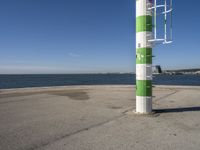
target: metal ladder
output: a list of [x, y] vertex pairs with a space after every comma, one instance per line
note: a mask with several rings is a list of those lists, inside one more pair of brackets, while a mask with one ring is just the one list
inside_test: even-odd
[[[153, 28], [154, 32], [153, 35], [153, 39], [147, 40], [153, 44], [168, 44], [173, 42], [172, 35], [173, 34], [172, 29], [172, 14], [173, 10], [172, 6], [173, 4], [173, 0], [164, 0], [164, 4], [160, 5], [157, 5], [157, 0], [154, 0], [153, 6], [152, 6], [147, 3], [147, 9], [152, 11], [153, 17]], [[161, 11], [161, 15], [165, 16], [164, 17], [164, 37], [158, 38], [157, 33], [157, 17], [159, 9], [164, 9], [164, 11]], [[167, 22], [167, 15], [170, 15], [170, 27], [166, 26], [168, 25]], [[169, 38], [167, 35], [167, 29], [170, 29]], [[167, 5], [167, 2], [171, 4]]]

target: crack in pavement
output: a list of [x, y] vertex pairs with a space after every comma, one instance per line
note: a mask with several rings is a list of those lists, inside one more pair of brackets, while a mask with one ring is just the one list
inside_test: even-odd
[[154, 100], [153, 104], [158, 105], [157, 102], [162, 99], [166, 98], [177, 93], [178, 91], [179, 93], [179, 90], [169, 89], [173, 91], [172, 93], [168, 94]]
[[69, 137], [82, 132], [87, 131], [94, 128], [104, 125], [112, 121], [116, 120], [125, 116], [127, 111], [131, 110], [132, 109], [134, 108], [129, 108], [127, 109], [120, 113], [122, 113], [122, 114], [111, 119], [95, 124], [88, 127], [86, 127], [82, 129], [66, 134], [60, 136], [53, 139], [40, 144], [41, 145], [31, 145], [33, 146], [26, 149], [28, 150], [38, 150], [51, 144], [57, 142], [61, 140]]

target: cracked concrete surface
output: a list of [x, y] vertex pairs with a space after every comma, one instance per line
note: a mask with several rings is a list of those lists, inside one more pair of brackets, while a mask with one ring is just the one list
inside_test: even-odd
[[157, 113], [151, 116], [142, 116], [131, 113], [126, 113], [135, 109], [135, 90], [134, 86], [117, 85], [113, 86], [72, 86], [60, 87], [38, 88], [0, 90], [0, 150], [34, 150], [38, 149], [47, 150], [97, 150], [101, 149], [106, 150], [117, 150], [148, 149], [152, 150], [159, 149], [178, 149], [185, 150], [191, 149], [198, 150], [200, 146], [200, 87], [191, 87], [159, 86], [154, 89], [154, 100], [153, 102], [154, 108]]

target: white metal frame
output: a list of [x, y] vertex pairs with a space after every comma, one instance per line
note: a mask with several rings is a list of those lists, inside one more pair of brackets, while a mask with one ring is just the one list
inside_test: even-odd
[[[174, 42], [172, 40], [172, 10], [173, 12], [172, 5], [172, 0], [170, 0], [170, 8], [168, 9], [169, 6], [167, 4], [167, 0], [164, 0], [164, 4], [162, 5], [157, 5], [157, 0], [154, 0], [154, 6], [148, 8], [148, 10], [152, 10], [153, 16], [154, 28], [153, 26], [154, 30], [154, 35], [153, 39], [147, 41], [154, 43], [158, 43], [167, 44]], [[164, 8], [164, 11], [162, 13], [164, 16], [164, 37], [162, 38], [157, 38], [157, 9], [160, 8]], [[170, 32], [169, 36], [170, 36], [168, 39], [167, 34], [167, 16], [170, 12]]]

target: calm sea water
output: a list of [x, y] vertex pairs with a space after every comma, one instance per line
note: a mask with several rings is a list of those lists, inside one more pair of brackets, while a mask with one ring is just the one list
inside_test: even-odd
[[[63, 74], [59, 75], [0, 75], [0, 89], [16, 88], [33, 87], [39, 87], [54, 86], [75, 85], [106, 85], [110, 84], [115, 85], [115, 84], [134, 85], [135, 83], [135, 75], [131, 74]], [[167, 85], [185, 85], [200, 86], [200, 75], [172, 75], [174, 76], [166, 75], [156, 75], [153, 81], [154, 84]]]

